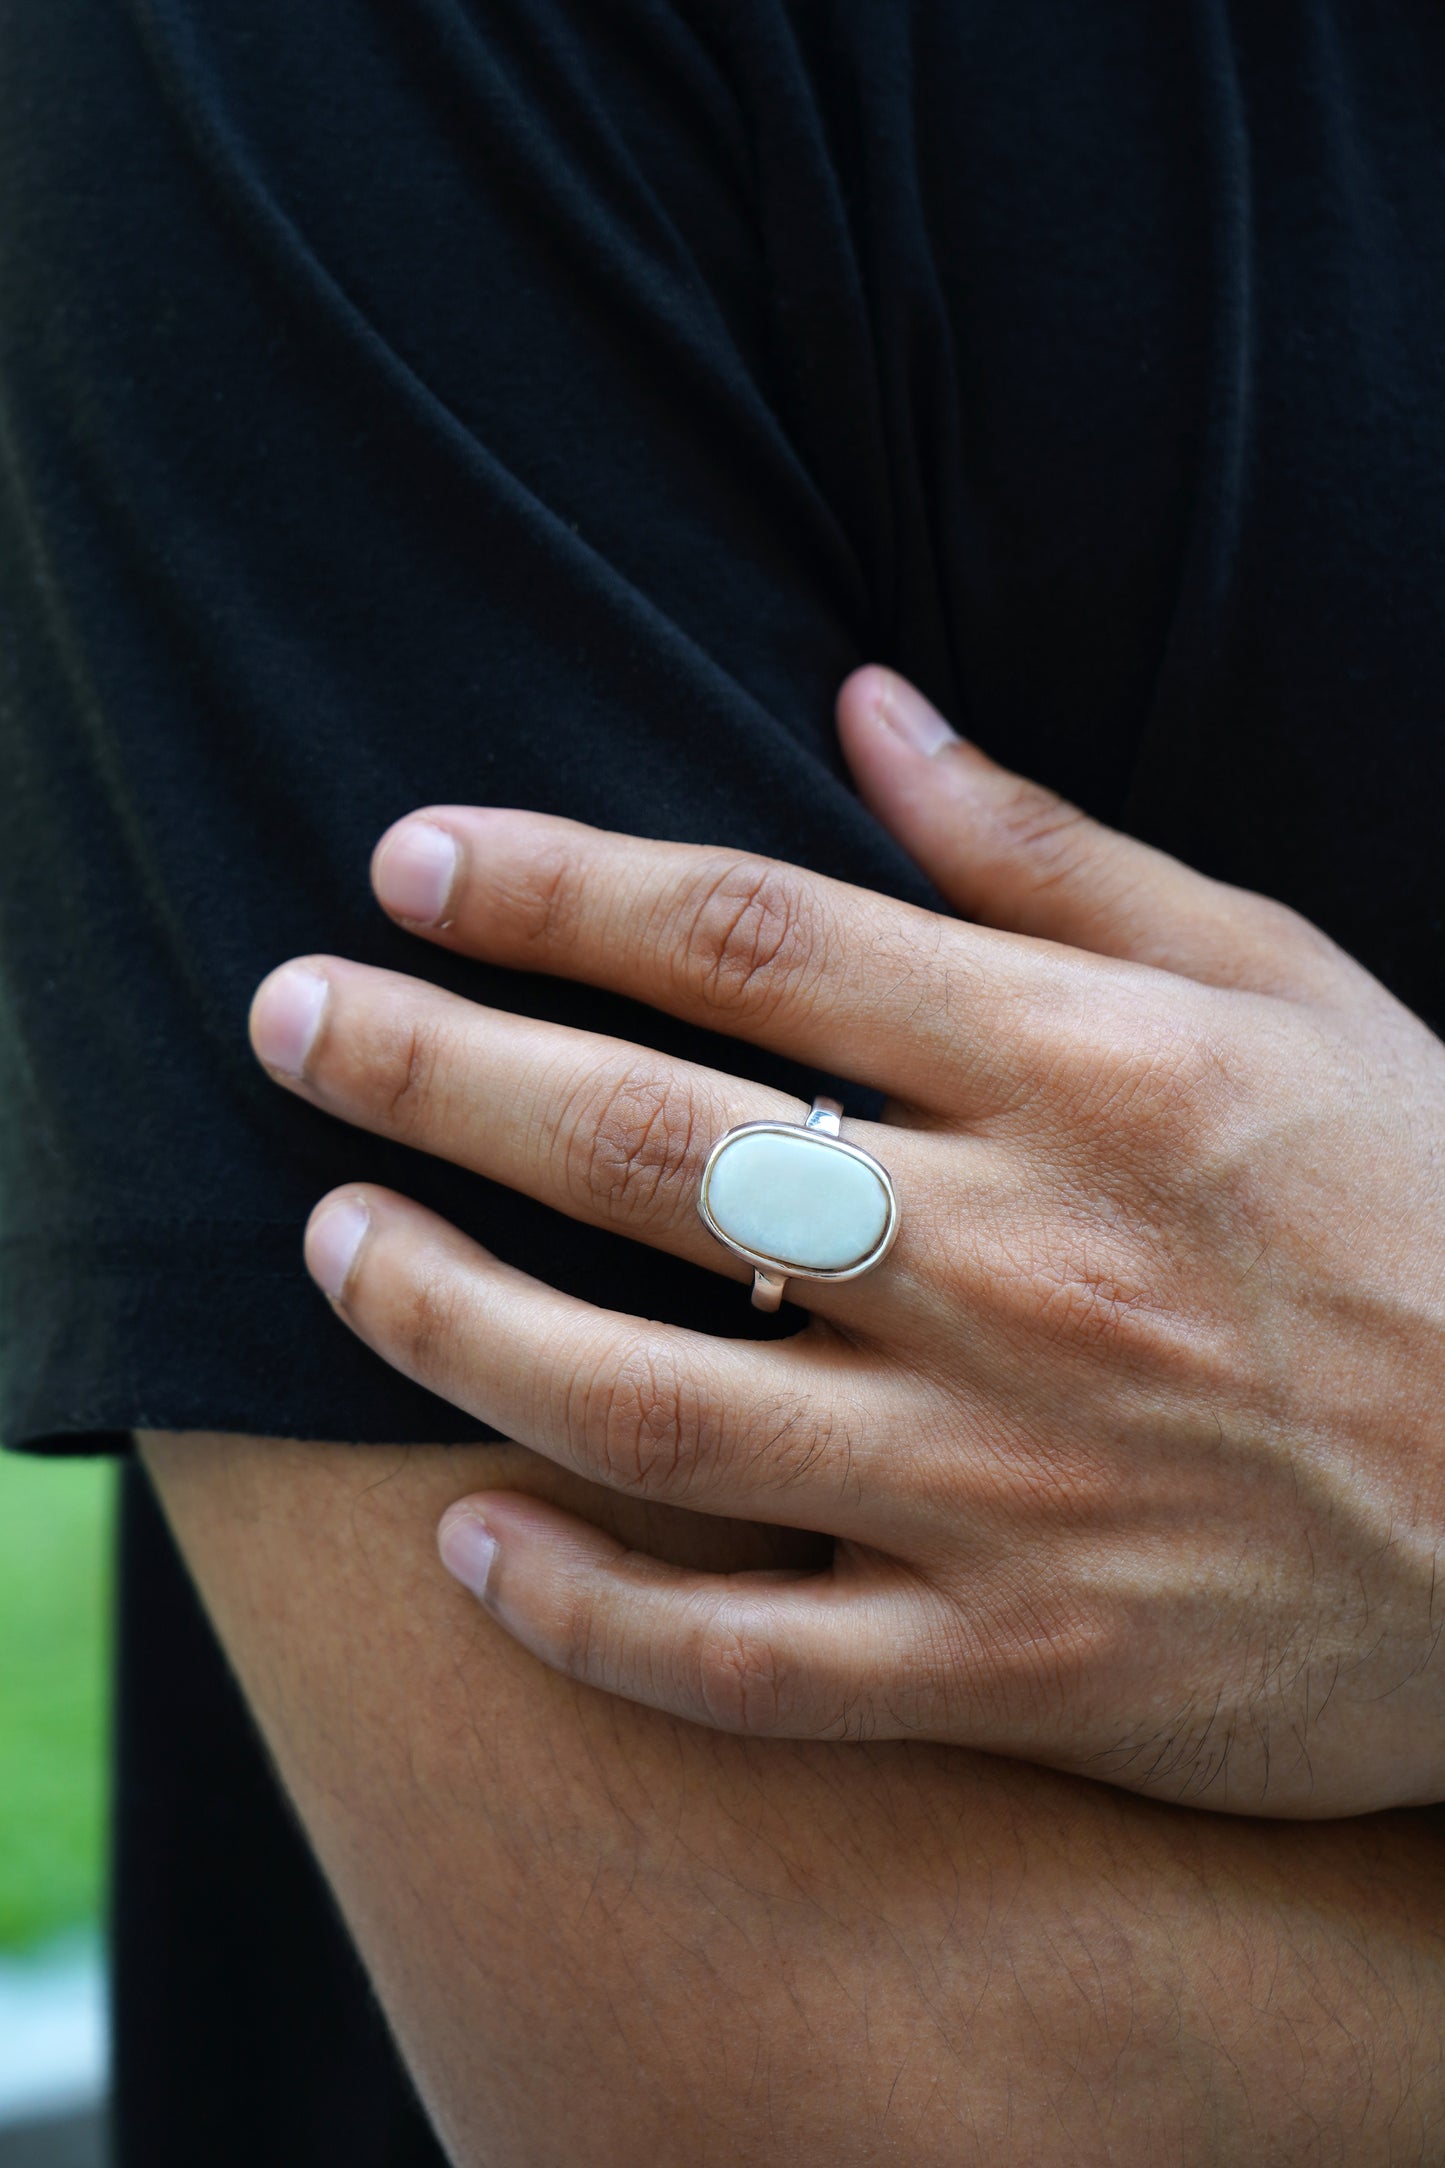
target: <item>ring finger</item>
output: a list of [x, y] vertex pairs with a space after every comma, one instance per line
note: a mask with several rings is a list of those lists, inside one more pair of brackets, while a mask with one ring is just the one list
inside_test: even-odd
[[[750, 1120], [799, 1121], [799, 1103], [775, 1091], [617, 1040], [480, 1006], [420, 981], [337, 958], [313, 957], [289, 963], [262, 982], [251, 1011], [252, 1044], [272, 1075], [340, 1117], [516, 1188], [577, 1219], [609, 1227], [741, 1280], [750, 1270], [707, 1231], [696, 1210], [702, 1173], [710, 1148], [727, 1129]], [[848, 1133], [879, 1149], [899, 1187], [902, 1208], [899, 1238], [880, 1273], [858, 1281], [794, 1283], [809, 1310], [851, 1326], [886, 1325], [915, 1310], [926, 1265], [923, 1216], [908, 1204], [931, 1193], [930, 1138], [919, 1132], [859, 1123]], [[976, 1139], [967, 1148], [982, 1162], [998, 1150]]]

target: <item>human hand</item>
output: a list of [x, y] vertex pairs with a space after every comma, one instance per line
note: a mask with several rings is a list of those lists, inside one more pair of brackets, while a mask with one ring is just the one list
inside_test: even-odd
[[[501, 1491], [460, 1500], [442, 1521], [442, 1555], [504, 1627], [555, 1669], [707, 1724], [760, 1736], [927, 1737], [1026, 1758], [1205, 1807], [1291, 1815], [1334, 1815], [1445, 1798], [1445, 1699], [1435, 1581], [1445, 1519], [1445, 1046], [1324, 935], [1277, 903], [1220, 885], [1087, 820], [957, 741], [911, 686], [868, 666], [839, 693], [839, 732], [866, 800], [972, 925], [737, 852], [644, 842], [537, 815], [440, 807], [388, 831], [373, 862], [377, 892], [401, 923], [458, 952], [593, 983], [889, 1091], [887, 1121], [844, 1125], [891, 1172], [902, 1211], [897, 1244], [865, 1278], [789, 1284], [811, 1322], [783, 1343], [730, 1342], [600, 1310], [541, 1286], [394, 1192], [351, 1186], [321, 1200], [307, 1230], [307, 1263], [350, 1326], [390, 1363], [503, 1433], [619, 1492], [832, 1535], [833, 1561], [820, 1573], [696, 1574], [641, 1556], [542, 1499]], [[327, 957], [272, 973], [253, 1005], [253, 1043], [273, 1075], [328, 1110], [743, 1281], [751, 1273], [706, 1231], [695, 1204], [709, 1146], [738, 1122], [802, 1117], [782, 1094], [614, 1040], [477, 1007], [417, 980]], [[440, 831], [456, 848], [448, 879], [423, 849]]]

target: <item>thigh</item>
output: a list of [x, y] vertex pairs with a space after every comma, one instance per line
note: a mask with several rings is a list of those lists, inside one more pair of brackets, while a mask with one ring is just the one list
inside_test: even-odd
[[[150, 1471], [453, 2159], [494, 2168], [688, 2159], [829, 2167], [893, 2159], [960, 2164], [1428, 2162], [1445, 2142], [1439, 2039], [1445, 2026], [1445, 1912], [1437, 1818], [1425, 1813], [1296, 1826], [1199, 1815], [1030, 1768], [930, 1746], [756, 1743], [707, 1733], [558, 1680], [502, 1636], [436, 1566], [432, 1532], [440, 1507], [483, 1479], [561, 1491], [562, 1481], [516, 1448], [351, 1448], [225, 1436], [146, 1440]], [[710, 1562], [755, 1560], [782, 1538], [631, 1509], [569, 1485], [569, 1498], [653, 1549]]]

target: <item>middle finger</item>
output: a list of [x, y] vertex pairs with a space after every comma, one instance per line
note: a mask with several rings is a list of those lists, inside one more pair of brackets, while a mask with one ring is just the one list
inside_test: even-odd
[[[1094, 999], [1109, 966], [1032, 937], [975, 926], [795, 866], [730, 849], [649, 841], [542, 814], [452, 805], [407, 818], [382, 837], [373, 860], [376, 893], [401, 923], [446, 947], [489, 962], [581, 980], [887, 1091], [935, 1114], [1001, 1112], [1031, 1098], [1057, 1047], [1061, 1006]], [[452, 863], [442, 888], [425, 897], [439, 847]]]

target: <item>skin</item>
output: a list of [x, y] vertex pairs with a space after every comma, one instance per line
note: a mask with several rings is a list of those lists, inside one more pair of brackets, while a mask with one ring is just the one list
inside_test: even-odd
[[[484, 1492], [457, 1503], [442, 1526], [443, 1555], [508, 1630], [554, 1669], [699, 1722], [756, 1737], [929, 1739], [1010, 1754], [1215, 1809], [1332, 1816], [1445, 1797], [1445, 1677], [1436, 1594], [1445, 1502], [1439, 1409], [1445, 1404], [1445, 1047], [1363, 970], [1297, 915], [1104, 830], [969, 749], [891, 672], [860, 671], [842, 689], [839, 729], [865, 792], [971, 924], [767, 861], [619, 836], [536, 815], [438, 807], [388, 833], [373, 865], [381, 900], [428, 938], [492, 961], [584, 979], [890, 1090], [887, 1122], [846, 1126], [891, 1169], [904, 1209], [897, 1244], [864, 1279], [790, 1283], [811, 1323], [786, 1343], [731, 1342], [605, 1311], [543, 1287], [399, 1195], [355, 1187], [323, 1199], [308, 1229], [307, 1262], [347, 1323], [390, 1363], [559, 1466], [641, 1501], [825, 1534], [833, 1547], [805, 1572], [723, 1575], [671, 1567], [546, 1502]], [[255, 999], [252, 1041], [278, 1081], [338, 1115], [522, 1188], [550, 1205], [747, 1279], [695, 1210], [707, 1149], [733, 1124], [801, 1114], [780, 1094], [625, 1043], [480, 1007], [405, 976], [315, 956], [272, 974]], [[448, 879], [424, 895], [426, 845], [451, 847]]]
[[[143, 1437], [145, 1460], [444, 2141], [458, 2168], [545, 2168], [566, 2163], [1007, 2164], [1428, 2164], [1445, 2156], [1445, 1941], [1436, 1811], [1293, 1823], [1199, 1812], [1088, 1779], [921, 1738], [759, 1738], [591, 1684], [584, 1640], [536, 1635], [527, 1599], [586, 1620], [616, 1591], [662, 1601], [649, 1615], [665, 1652], [670, 1605], [796, 1598], [837, 1559], [827, 1516], [791, 1510], [792, 1483], [737, 1484], [721, 1454], [686, 1507], [657, 1492], [651, 1471], [685, 1465], [681, 1437], [653, 1427], [635, 1480], [598, 1482], [557, 1448], [575, 1433], [515, 1395], [528, 1365], [575, 1365], [595, 1324], [389, 1194], [344, 1192], [366, 1211], [360, 1278], [340, 1284], [344, 1315], [419, 1376], [466, 1378], [456, 1397], [544, 1448], [370, 1448], [225, 1437]], [[1037, 935], [1042, 912], [1076, 948], [1168, 938], [1200, 957], [1251, 948], [1227, 891], [1185, 931], [1139, 883], [1133, 848], [1088, 828], [966, 751], [923, 773], [872, 732], [880, 672], [845, 685], [839, 723], [865, 792], [936, 871], [953, 848], [958, 901]], [[480, 1029], [499, 1088], [486, 1150], [561, 1172], [572, 1211], [618, 1219], [620, 1189], [589, 1186], [609, 1151], [527, 1152], [573, 1049], [495, 1014], [432, 1031], [408, 984], [327, 959], [331, 1068], [294, 1083], [356, 1122], [401, 1122], [414, 1143], [480, 1089], [466, 1031]], [[432, 1534], [482, 1520], [502, 1538], [484, 1608], [441, 1569]], [[657, 1217], [639, 1236], [684, 1248], [697, 1231], [669, 1206], [669, 1165], [632, 1149], [628, 1199], [650, 1192]], [[909, 1151], [941, 1141], [919, 1091], [880, 1140], [908, 1200]], [[1335, 965], [1319, 936], [1267, 915], [1255, 963]], [[938, 1317], [929, 1264], [901, 1241], [870, 1287], [877, 1318], [890, 1273]], [[862, 1317], [828, 1316], [832, 1361], [873, 1362]], [[547, 918], [488, 922], [535, 964]], [[749, 1086], [744, 1106], [705, 1102], [701, 1133], [770, 1110]], [[1112, 1366], [1093, 1340], [1075, 1358], [1073, 1401]], [[317, 1213], [307, 1255], [323, 1282], [341, 1251]], [[1066, 1538], [1020, 1555], [1067, 1574], [1081, 1550]], [[489, 1383], [475, 1355], [482, 1320], [497, 1372]], [[1182, 949], [1153, 965], [1190, 986]], [[460, 914], [434, 938], [474, 940]], [[865, 1689], [870, 1643], [849, 1645]], [[1254, 1508], [1234, 1521], [1249, 1559]], [[1029, 1512], [1028, 1486], [1011, 1486], [1008, 1510]], [[747, 1027], [767, 1037], [767, 1003]]]
[[749, 1741], [616, 1698], [547, 1670], [441, 1570], [433, 1541], [436, 1516], [469, 1484], [556, 1499], [651, 1553], [691, 1566], [760, 1565], [797, 1540], [616, 1498], [515, 1448], [364, 1448], [211, 1435], [145, 1438], [145, 1460], [453, 2163], [463, 2168], [882, 2168], [1433, 2168], [1445, 2155], [1445, 1918], [1438, 1816], [1419, 1811], [1304, 1825], [1207, 1814], [943, 1745]]

